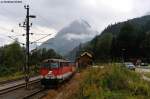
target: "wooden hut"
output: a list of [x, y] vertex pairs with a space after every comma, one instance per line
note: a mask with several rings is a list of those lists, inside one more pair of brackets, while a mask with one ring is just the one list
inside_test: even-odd
[[91, 58], [93, 58], [92, 54], [91, 54], [87, 52], [83, 52], [76, 60], [76, 63], [77, 67], [82, 68], [92, 65], [93, 59]]

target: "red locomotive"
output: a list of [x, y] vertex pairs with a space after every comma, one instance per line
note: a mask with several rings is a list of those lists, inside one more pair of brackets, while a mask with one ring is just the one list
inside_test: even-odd
[[72, 63], [69, 61], [61, 59], [47, 59], [43, 61], [40, 69], [40, 74], [42, 78], [41, 80], [41, 84], [45, 86], [49, 86], [58, 84], [58, 83], [62, 82], [67, 79], [71, 77], [75, 71], [75, 67], [74, 63]]

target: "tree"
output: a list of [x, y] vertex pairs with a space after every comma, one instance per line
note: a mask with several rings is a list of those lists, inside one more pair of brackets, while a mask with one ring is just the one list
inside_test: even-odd
[[141, 44], [141, 48], [143, 56], [143, 57], [148, 58], [150, 58], [150, 52], [149, 54], [150, 48], [150, 32], [147, 32], [145, 38]]
[[34, 65], [39, 64], [45, 59], [52, 58], [63, 58], [52, 49], [48, 49], [48, 50], [44, 48], [42, 49], [37, 49], [33, 51], [30, 55], [30, 65]]
[[112, 39], [113, 37], [111, 33], [107, 33], [102, 36], [104, 37], [101, 37], [98, 41], [96, 45], [96, 50], [97, 48], [95, 55], [97, 58], [98, 60], [98, 57], [101, 61], [101, 59], [104, 60], [109, 60], [110, 58], [110, 53], [111, 49]]
[[17, 41], [15, 41], [15, 42], [9, 45], [4, 47], [4, 58], [3, 62], [4, 60], [4, 65], [7, 67], [14, 68], [19, 71], [21, 69], [23, 69], [21, 68], [25, 65], [23, 64], [24, 62], [24, 51], [23, 50]]
[[133, 57], [137, 56], [135, 55], [136, 53], [136, 47], [135, 49], [136, 45], [137, 34], [135, 32], [134, 28], [131, 24], [127, 22], [127, 23], [124, 24], [120, 30], [120, 32], [117, 38], [117, 45], [118, 47], [117, 52], [118, 52], [120, 53], [116, 53], [121, 57], [123, 52], [122, 53], [122, 49], [125, 49], [125, 56], [127, 59]]

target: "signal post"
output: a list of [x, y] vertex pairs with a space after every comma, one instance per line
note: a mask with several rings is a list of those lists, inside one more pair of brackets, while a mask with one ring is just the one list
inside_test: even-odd
[[23, 7], [25, 8], [27, 12], [26, 13], [26, 18], [22, 25], [20, 23], [19, 25], [20, 27], [24, 27], [26, 31], [26, 64], [24, 68], [25, 72], [25, 77], [26, 89], [28, 89], [29, 79], [30, 78], [29, 75], [30, 71], [29, 64], [29, 57], [30, 51], [29, 48], [30, 50], [29, 44], [30, 43], [29, 40], [30, 35], [29, 37], [30, 31], [30, 27], [32, 26], [32, 22], [30, 25], [30, 18], [36, 18], [36, 16], [34, 15], [30, 15], [29, 12], [29, 8], [30, 10], [29, 5]]

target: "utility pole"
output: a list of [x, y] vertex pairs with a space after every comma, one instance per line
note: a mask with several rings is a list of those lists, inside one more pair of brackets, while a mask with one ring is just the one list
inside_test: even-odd
[[126, 49], [123, 48], [122, 51], [122, 60], [124, 64], [125, 61], [125, 53]]
[[35, 18], [37, 17], [33, 15], [29, 15], [29, 8], [30, 10], [29, 5], [23, 7], [25, 8], [27, 12], [26, 13], [26, 18], [24, 23], [23, 21], [23, 25], [19, 24], [20, 27], [24, 27], [26, 30], [26, 64], [24, 68], [25, 70], [25, 75], [26, 89], [28, 89], [29, 79], [30, 68], [29, 67], [29, 58], [30, 50], [29, 52], [30, 47], [29, 49], [29, 42], [30, 44], [29, 40], [30, 28], [32, 26], [32, 22], [30, 25], [30, 18]]
[[29, 22], [29, 5], [28, 5], [26, 6], [25, 7], [26, 11], [27, 9], [26, 22], [26, 74], [25, 78], [26, 84], [26, 88], [28, 88], [29, 76], [29, 33], [30, 29]]

